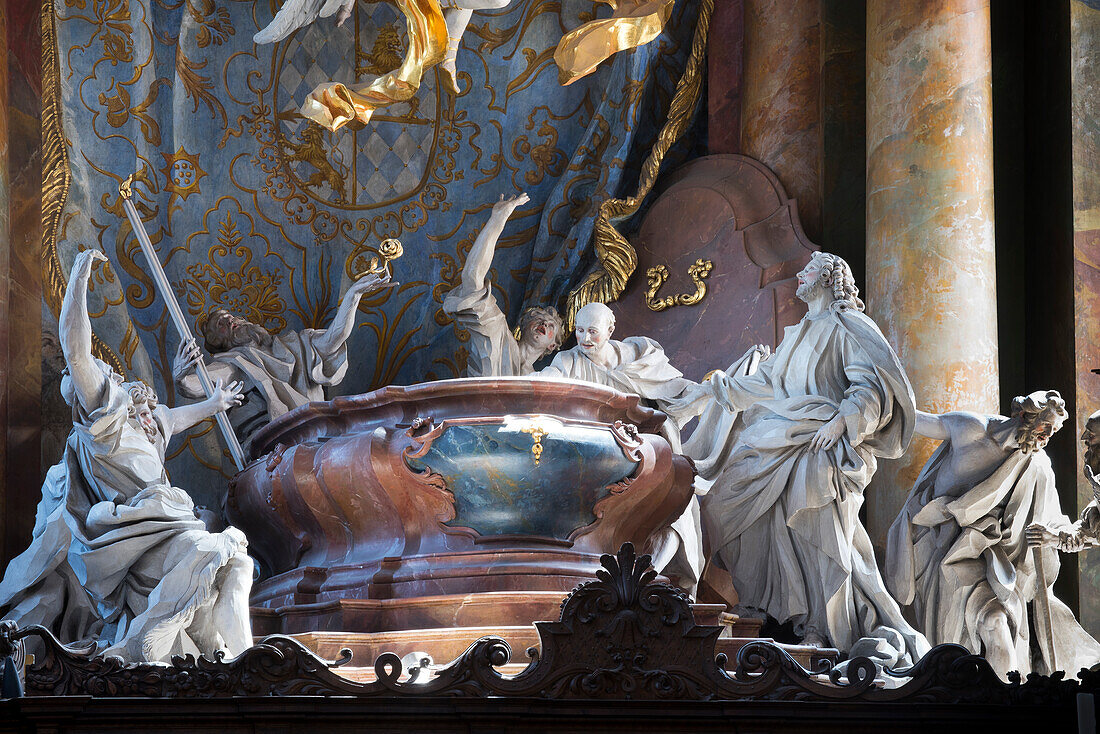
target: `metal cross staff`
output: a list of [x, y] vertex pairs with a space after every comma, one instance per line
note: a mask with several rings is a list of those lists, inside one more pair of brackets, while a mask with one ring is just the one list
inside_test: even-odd
[[[138, 212], [131, 198], [133, 174], [120, 183], [119, 191], [127, 217], [134, 231], [140, 246], [148, 261], [150, 272], [158, 289], [166, 303], [170, 316], [182, 340], [192, 340], [193, 336], [176, 299], [154, 248], [143, 225]], [[245, 465], [243, 451], [230, 423], [226, 411], [219, 411], [214, 417], [238, 471], [242, 471]], [[208, 398], [213, 395], [213, 385], [200, 354], [196, 366], [196, 371], [202, 387]]]

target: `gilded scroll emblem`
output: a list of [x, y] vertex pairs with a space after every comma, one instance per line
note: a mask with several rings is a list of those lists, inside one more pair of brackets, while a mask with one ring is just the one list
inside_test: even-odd
[[670, 273], [665, 265], [651, 266], [647, 271], [648, 286], [645, 293], [646, 306], [653, 311], [658, 312], [676, 306], [685, 306], [698, 304], [705, 296], [708, 290], [705, 281], [714, 266], [711, 260], [697, 259], [693, 265], [689, 267], [688, 274], [695, 285], [695, 292], [657, 298], [657, 293], [667, 280]]

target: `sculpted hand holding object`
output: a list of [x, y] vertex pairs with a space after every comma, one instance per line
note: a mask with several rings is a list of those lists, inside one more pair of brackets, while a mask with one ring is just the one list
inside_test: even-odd
[[[347, 289], [334, 317], [327, 328], [272, 334], [261, 326], [222, 308], [212, 310], [200, 324], [207, 350], [213, 355], [206, 365], [211, 378], [226, 383], [240, 381], [244, 386], [244, 403], [229, 414], [235, 432], [243, 442], [269, 421], [305, 403], [324, 399], [324, 387], [339, 385], [347, 371], [347, 341], [352, 332], [360, 301], [365, 296], [395, 285], [384, 261], [377, 271], [370, 269]], [[178, 390], [183, 396], [196, 397], [202, 393], [193, 368], [200, 352], [192, 340], [179, 345], [173, 366], [173, 377]]]

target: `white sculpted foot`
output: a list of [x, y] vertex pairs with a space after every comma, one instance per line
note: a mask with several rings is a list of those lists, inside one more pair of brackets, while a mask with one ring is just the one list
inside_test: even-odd
[[808, 629], [804, 635], [801, 644], [806, 646], [810, 646], [820, 648], [828, 647], [828, 642], [820, 633], [812, 629]]

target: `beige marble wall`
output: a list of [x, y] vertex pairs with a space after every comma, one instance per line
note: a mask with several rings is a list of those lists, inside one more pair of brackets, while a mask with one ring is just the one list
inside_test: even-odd
[[[909, 373], [920, 409], [938, 412], [960, 409], [999, 412], [993, 193], [991, 71], [989, 0], [869, 0], [867, 10], [867, 299], [869, 315], [879, 324]], [[883, 464], [868, 494], [868, 523], [872, 538], [879, 545], [933, 446], [930, 441], [916, 440], [906, 458]]]
[[[1100, 409], [1100, 376], [1090, 371], [1100, 367], [1100, 105], [1100, 1], [1073, 0], [1070, 4], [1070, 30], [1072, 89], [1071, 93], [1074, 250], [1074, 289], [1076, 396], [1075, 438], [1079, 435], [1089, 414]], [[1081, 623], [1095, 635], [1100, 633], [1100, 556], [1095, 551], [1078, 555]], [[1072, 517], [1092, 499], [1092, 489], [1079, 471], [1077, 477], [1077, 507], [1063, 506], [1063, 510]], [[1084, 465], [1079, 442], [1077, 467]]]
[[744, 72], [741, 115], [741, 153], [761, 161], [776, 173], [790, 197], [798, 199], [798, 210], [804, 231], [815, 242], [820, 241], [822, 200], [821, 179], [820, 0], [744, 0]]

